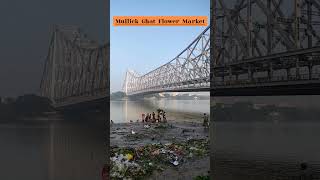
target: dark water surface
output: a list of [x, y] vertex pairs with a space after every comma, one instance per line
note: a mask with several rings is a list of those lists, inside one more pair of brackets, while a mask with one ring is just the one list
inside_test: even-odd
[[[318, 141], [320, 137], [320, 123], [314, 122], [302, 122], [295, 123], [280, 123], [276, 124], [270, 123], [247, 123], [217, 122], [214, 124], [212, 140], [213, 140], [213, 157], [212, 162], [216, 174], [220, 175], [220, 179], [242, 179], [262, 179], [260, 178], [269, 179], [277, 178], [280, 179], [298, 179], [301, 173], [313, 174], [314, 179], [320, 179], [320, 144]], [[301, 168], [301, 163], [307, 163], [307, 168], [305, 173]]]
[[101, 179], [101, 170], [106, 160], [106, 156], [105, 152], [106, 148], [103, 133], [105, 129], [101, 126], [88, 122], [63, 121], [39, 121], [18, 123], [0, 124], [0, 180], [18, 180], [22, 179], [39, 180], [76, 180]]

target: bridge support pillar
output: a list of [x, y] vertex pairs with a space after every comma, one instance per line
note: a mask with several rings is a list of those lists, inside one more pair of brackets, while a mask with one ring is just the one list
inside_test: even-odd
[[251, 82], [253, 81], [253, 77], [252, 66], [253, 65], [249, 64], [248, 69], [248, 77]]
[[300, 26], [301, 11], [301, 7], [300, 0], [295, 0], [295, 10], [294, 8], [295, 16], [295, 31], [294, 31], [295, 33], [294, 38], [295, 36], [295, 41], [296, 49], [299, 49], [300, 47], [300, 30], [299, 32]]
[[269, 64], [268, 77], [270, 81], [272, 80], [273, 72], [273, 65], [271, 61]]
[[226, 84], [225, 80], [225, 76], [223, 74], [222, 79], [222, 83]]
[[291, 68], [286, 68], [287, 80], [290, 80], [290, 75], [291, 73], [290, 72]]
[[229, 81], [233, 80], [232, 79], [232, 69], [233, 68], [229, 67]]
[[312, 78], [312, 64], [310, 61], [308, 65], [308, 70], [309, 76], [308, 77], [310, 81]]
[[312, 22], [312, 4], [311, 0], [308, 0], [307, 3], [307, 19], [308, 17], [307, 24], [307, 28], [309, 32], [308, 33], [308, 48], [311, 48], [313, 43], [312, 40], [312, 36], [310, 30], [311, 32]]
[[296, 60], [296, 79], [300, 79], [300, 69], [299, 60], [299, 56]]

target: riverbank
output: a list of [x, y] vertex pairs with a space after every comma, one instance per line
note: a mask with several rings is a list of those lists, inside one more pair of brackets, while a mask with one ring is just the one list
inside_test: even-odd
[[[198, 176], [205, 176], [209, 174], [210, 167], [209, 158], [209, 129], [204, 129], [202, 126], [202, 122], [201, 118], [194, 121], [186, 120], [188, 121], [169, 120], [168, 123], [160, 123], [148, 124], [139, 122], [131, 123], [123, 123], [111, 124], [110, 128], [111, 162], [111, 170], [110, 174], [113, 179], [118, 179], [115, 177], [130, 177], [134, 179], [193, 179]], [[135, 166], [134, 170], [130, 169], [130, 166]]]

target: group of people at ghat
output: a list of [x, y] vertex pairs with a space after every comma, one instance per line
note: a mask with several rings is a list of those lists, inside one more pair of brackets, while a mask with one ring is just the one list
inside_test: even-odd
[[205, 20], [203, 19], [196, 19], [198, 18], [192, 19], [187, 19], [187, 18], [180, 20], [182, 19], [146, 19], [148, 18], [144, 19], [138, 20], [140, 19], [133, 19], [130, 18], [126, 19], [117, 19], [115, 20], [117, 24], [152, 24], [180, 24], [178, 23], [187, 24], [204, 24], [205, 22]]
[[160, 122], [167, 122], [166, 116], [166, 112], [164, 110], [160, 110], [159, 108], [157, 115], [157, 118], [155, 112], [144, 114], [146, 113], [142, 113], [142, 122], [149, 122], [153, 123]]

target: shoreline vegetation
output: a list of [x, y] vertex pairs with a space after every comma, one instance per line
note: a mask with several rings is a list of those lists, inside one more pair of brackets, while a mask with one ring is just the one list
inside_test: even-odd
[[[256, 104], [249, 102], [240, 101], [232, 104], [220, 103], [211, 104], [210, 110], [211, 112], [212, 120], [216, 122], [268, 122], [272, 123], [291, 122], [319, 122], [318, 115], [320, 113], [320, 109], [310, 109], [299, 107], [288, 107], [264, 104]], [[32, 94], [28, 94], [14, 98], [7, 98], [5, 99], [0, 97], [0, 123], [6, 122], [29, 121], [40, 119], [59, 119], [60, 115], [53, 108], [49, 99]], [[167, 110], [168, 116], [175, 117], [189, 121], [195, 119], [202, 119], [203, 113], [187, 112], [179, 112], [171, 110]], [[121, 98], [119, 100], [124, 97], [124, 93], [120, 92], [115, 93], [112, 94], [113, 99], [118, 99], [114, 97]], [[179, 97], [192, 97], [194, 96], [184, 95]], [[159, 98], [169, 98], [165, 96]]]
[[[161, 94], [155, 94], [145, 95], [143, 98], [139, 97], [137, 98], [144, 99], [142, 98], [150, 99], [154, 98], [157, 99], [161, 99], [178, 100], [210, 100], [210, 98], [209, 96], [201, 95], [193, 95], [185, 93], [183, 94], [172, 95], [168, 93], [165, 93]], [[129, 99], [131, 99], [125, 95], [126, 94], [120, 91], [116, 91], [118, 92], [111, 93], [110, 98], [111, 101], [119, 101]], [[135, 98], [130, 98], [133, 99]]]
[[46, 98], [31, 94], [27, 94], [27, 95], [20, 96], [14, 99], [15, 98], [10, 98], [2, 99], [0, 96], [0, 123], [9, 122], [26, 121], [30, 121], [38, 119], [45, 119], [49, 117], [56, 118], [57, 118], [58, 115], [55, 111], [51, 104], [50, 100]]

